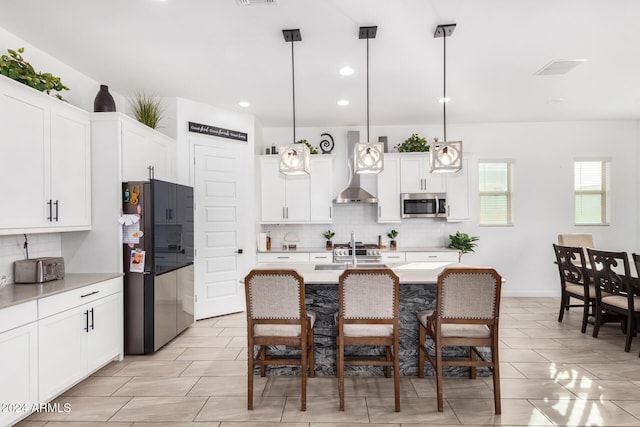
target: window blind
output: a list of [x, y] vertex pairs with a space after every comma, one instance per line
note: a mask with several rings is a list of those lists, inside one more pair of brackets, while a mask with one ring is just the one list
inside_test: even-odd
[[479, 163], [479, 183], [480, 205], [480, 225], [506, 225], [511, 224], [511, 164], [507, 162], [501, 162], [497, 163]]

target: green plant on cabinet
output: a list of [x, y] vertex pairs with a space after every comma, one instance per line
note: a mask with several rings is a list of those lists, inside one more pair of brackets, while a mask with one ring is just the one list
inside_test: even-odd
[[335, 233], [331, 230], [327, 230], [326, 232], [322, 233], [323, 237], [327, 240], [326, 243], [326, 249], [328, 250], [332, 249], [333, 245], [331, 240], [335, 235]]
[[138, 92], [133, 96], [135, 97], [129, 101], [135, 118], [140, 122], [154, 129], [156, 129], [164, 113], [164, 109], [159, 98], [151, 95], [148, 95], [142, 92]]
[[46, 94], [50, 95], [52, 91], [57, 91], [52, 95], [61, 100], [65, 100], [59, 92], [63, 90], [69, 90], [69, 88], [62, 83], [60, 78], [49, 73], [36, 72], [32, 65], [23, 58], [21, 54], [25, 51], [23, 47], [16, 50], [8, 49], [9, 56], [3, 54], [0, 58], [0, 74], [24, 84]]
[[313, 147], [306, 139], [302, 139], [294, 143], [299, 144], [305, 144], [309, 149], [310, 154], [318, 154], [318, 152], [317, 148]]
[[429, 152], [430, 146], [426, 138], [421, 137], [416, 133], [414, 133], [402, 143], [395, 146], [398, 152]]

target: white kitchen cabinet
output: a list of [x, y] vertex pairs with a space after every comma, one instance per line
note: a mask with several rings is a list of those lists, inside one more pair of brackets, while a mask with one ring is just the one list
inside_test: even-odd
[[0, 425], [12, 425], [20, 419], [27, 416], [33, 405], [38, 403], [38, 374], [37, 351], [38, 336], [37, 319], [37, 301], [28, 302], [0, 310], [0, 385], [0, 403], [13, 407], [4, 407], [0, 414]]
[[261, 174], [261, 213], [262, 223], [305, 223], [310, 221], [310, 180], [308, 175], [296, 176], [285, 176], [279, 172], [279, 156], [260, 156]]
[[447, 206], [447, 222], [462, 222], [471, 220], [470, 205], [470, 180], [471, 172], [469, 168], [469, 159], [466, 159], [466, 153], [462, 163], [462, 169], [455, 173], [446, 173]]
[[286, 253], [280, 252], [273, 253], [257, 253], [257, 264], [283, 263], [309, 263], [310, 261], [309, 253], [307, 252]]
[[316, 223], [325, 223], [330, 224], [333, 220], [332, 216], [333, 206], [333, 155], [312, 155], [310, 162], [310, 175], [309, 179], [310, 193], [310, 221]]
[[378, 220], [378, 223], [392, 223], [401, 221], [400, 188], [400, 156], [393, 154], [385, 154], [384, 159], [384, 170], [377, 175]]
[[123, 181], [143, 181], [153, 178], [168, 181], [175, 181], [175, 176], [172, 172], [172, 157], [176, 150], [176, 143], [173, 139], [138, 122], [126, 116], [120, 116], [122, 145], [122, 165]]
[[443, 174], [433, 174], [429, 172], [429, 153], [401, 153], [401, 176], [400, 193], [440, 193], [446, 191], [446, 184]]
[[459, 259], [457, 251], [445, 251], [441, 252], [429, 251], [423, 252], [406, 252], [406, 257], [405, 255], [406, 262], [458, 262]]
[[388, 251], [384, 251], [381, 253], [382, 257], [382, 262], [385, 263], [402, 263], [406, 261], [406, 257], [405, 252]]
[[46, 402], [84, 378], [92, 372], [123, 353], [123, 322], [122, 277], [109, 280], [38, 300], [39, 319], [38, 324], [38, 342], [39, 402]]
[[91, 226], [91, 180], [90, 123], [88, 114], [82, 111], [57, 108], [53, 108], [51, 114], [51, 196], [53, 207], [54, 219], [52, 223], [55, 227], [76, 226]]
[[0, 200], [6, 201], [0, 205], [0, 235], [28, 233], [88, 230], [91, 225], [91, 202], [90, 141], [88, 113], [5, 77], [0, 77], [0, 128], [3, 134], [3, 146], [0, 150], [0, 181], [4, 183], [0, 188]]
[[329, 264], [333, 263], [333, 252], [329, 251], [325, 252], [315, 252], [309, 253], [309, 262], [312, 264]]

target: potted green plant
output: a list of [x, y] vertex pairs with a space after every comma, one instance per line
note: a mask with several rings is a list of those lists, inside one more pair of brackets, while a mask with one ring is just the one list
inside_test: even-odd
[[457, 231], [455, 235], [449, 235], [450, 241], [448, 248], [456, 249], [459, 250], [459, 262], [463, 254], [470, 252], [474, 252], [474, 248], [478, 245], [475, 242], [479, 240], [479, 237], [475, 236], [469, 236], [468, 234]]
[[429, 152], [430, 147], [426, 138], [421, 137], [416, 133], [414, 133], [402, 143], [395, 146], [398, 152]]
[[[52, 90], [58, 92], [64, 90], [70, 90], [61, 81], [60, 77], [55, 76], [50, 73], [46, 73], [36, 72], [31, 64], [24, 59], [21, 54], [24, 52], [24, 48], [19, 48], [17, 51], [8, 49], [9, 56], [3, 54], [0, 58], [0, 74], [24, 84], [37, 90], [50, 95]], [[61, 100], [64, 100], [60, 93], [55, 93], [52, 95]]]
[[333, 246], [331, 239], [335, 236], [335, 233], [333, 231], [329, 230], [328, 230], [322, 234], [326, 239], [326, 248], [327, 250], [331, 250]]
[[299, 144], [305, 144], [309, 149], [310, 154], [318, 154], [318, 152], [317, 148], [313, 147], [306, 139], [302, 139], [294, 143]]
[[140, 122], [154, 129], [156, 129], [164, 113], [164, 109], [159, 98], [138, 91], [130, 101], [130, 103], [134, 117]]
[[399, 232], [394, 229], [391, 230], [391, 231], [387, 233], [387, 238], [388, 236], [391, 240], [390, 241], [390, 249], [395, 250], [397, 246], [397, 243], [395, 239], [397, 237], [398, 233]]

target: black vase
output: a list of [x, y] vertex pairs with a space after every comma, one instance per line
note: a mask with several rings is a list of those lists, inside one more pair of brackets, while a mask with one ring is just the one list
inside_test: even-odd
[[94, 112], [116, 112], [115, 102], [108, 90], [108, 85], [100, 85], [100, 89], [96, 96], [94, 100]]

